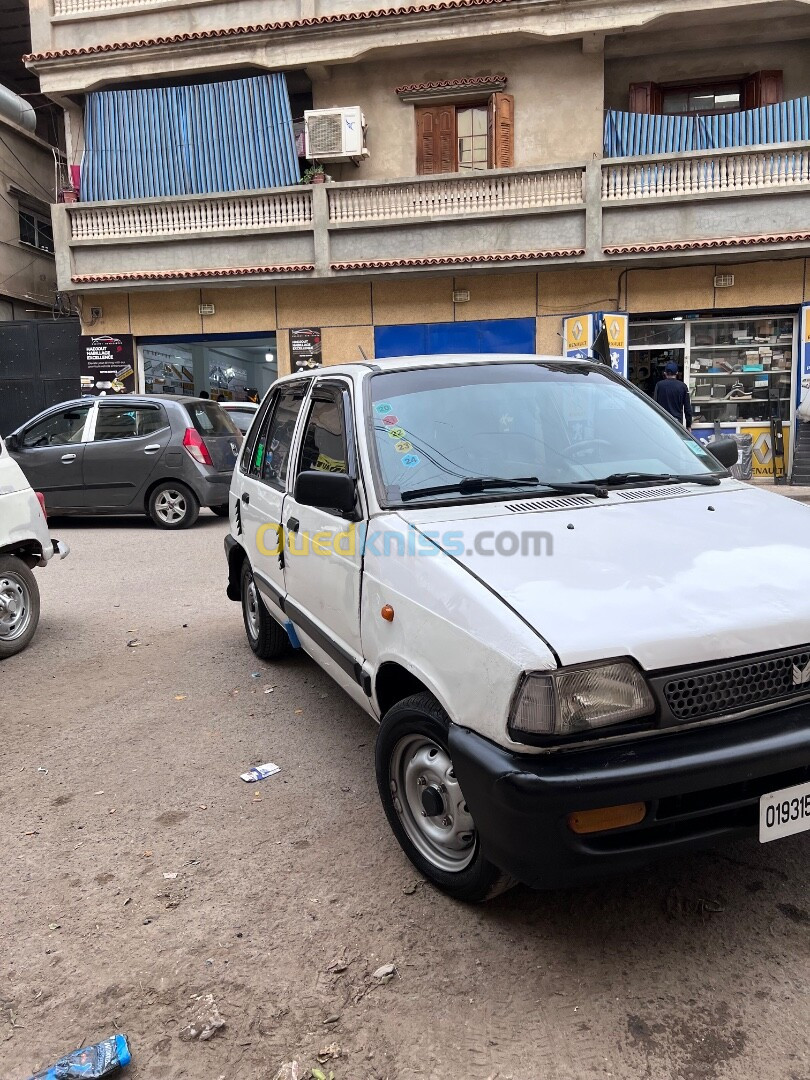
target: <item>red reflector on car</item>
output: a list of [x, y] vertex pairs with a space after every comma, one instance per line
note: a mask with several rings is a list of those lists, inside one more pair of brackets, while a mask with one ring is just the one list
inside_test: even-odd
[[47, 512], [44, 494], [40, 492], [35, 492], [35, 494], [40, 506], [44, 517], [47, 519]]
[[187, 428], [183, 438], [183, 445], [192, 458], [201, 464], [212, 466], [213, 463], [209, 451], [205, 442], [201, 435], [193, 428]]

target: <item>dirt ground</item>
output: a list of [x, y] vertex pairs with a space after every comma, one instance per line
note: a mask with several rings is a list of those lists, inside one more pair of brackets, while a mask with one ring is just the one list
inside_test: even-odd
[[[809, 1080], [810, 899], [807, 890], [810, 835], [759, 847], [755, 840], [581, 891], [543, 894], [519, 888], [480, 908], [462, 907], [422, 884], [391, 836], [378, 801], [373, 774], [374, 725], [305, 657], [272, 667], [257, 664], [245, 643], [239, 607], [224, 598], [223, 522], [205, 514], [193, 531], [166, 535], [137, 520], [61, 522], [51, 530], [74, 549], [66, 561], [39, 572], [43, 611], [39, 633], [29, 650], [0, 666], [0, 820], [3, 824], [0, 910], [0, 1076], [20, 1080], [76, 1046], [122, 1031], [132, 1042], [131, 1080], [271, 1080], [282, 1063], [293, 1060], [341, 1080], [588, 1080], [613, 1076], [625, 1080]], [[182, 1037], [210, 993], [226, 1025], [206, 1042]], [[281, 765], [281, 774], [250, 786], [238, 779], [245, 767], [267, 760]], [[391, 962], [396, 977], [380, 984], [372, 972]]]

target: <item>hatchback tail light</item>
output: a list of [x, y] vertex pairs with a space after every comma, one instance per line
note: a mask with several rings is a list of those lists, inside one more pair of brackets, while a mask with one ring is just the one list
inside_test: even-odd
[[201, 435], [193, 428], [187, 428], [183, 438], [183, 446], [194, 460], [201, 464], [212, 466], [213, 464], [207, 445]]
[[47, 512], [44, 494], [37, 491], [35, 494], [41, 508], [43, 515], [47, 521]]

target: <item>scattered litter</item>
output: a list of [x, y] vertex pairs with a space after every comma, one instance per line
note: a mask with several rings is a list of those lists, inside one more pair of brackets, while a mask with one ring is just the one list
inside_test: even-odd
[[317, 1056], [319, 1063], [323, 1064], [330, 1060], [337, 1060], [342, 1056], [343, 1052], [341, 1047], [337, 1043], [333, 1043], [320, 1050]]
[[273, 1080], [302, 1080], [299, 1063], [295, 1060], [282, 1064], [273, 1078]]
[[48, 774], [48, 769], [44, 767], [38, 767], [37, 770], [38, 773]]
[[187, 628], [189, 624], [185, 623], [183, 625], [182, 623], [182, 628]]
[[261, 672], [253, 672], [250, 677], [254, 679], [259, 679], [261, 676]]
[[340, 1020], [340, 1014], [332, 1014], [323, 1021], [323, 1025], [330, 1025], [337, 1024]]
[[381, 983], [386, 983], [392, 980], [397, 972], [397, 970], [394, 964], [386, 964], [377, 969], [373, 974], [373, 978], [377, 980]]
[[128, 897], [124, 902], [123, 906], [126, 906], [131, 902], [132, 898], [130, 897]]
[[175, 695], [175, 700], [180, 701], [185, 700], [187, 699], [187, 695], [183, 694], [179, 695]]
[[111, 815], [116, 813], [116, 808], [112, 808], [107, 812]]
[[53, 931], [58, 929], [61, 928], [61, 924], [54, 922], [50, 923], [49, 924], [49, 929]]
[[264, 688], [264, 693], [267, 694], [273, 693], [276, 687], [274, 686], [269, 686]]
[[240, 774], [240, 778], [247, 783], [252, 783], [273, 775], [281, 771], [280, 767], [269, 761], [268, 763], [256, 766], [244, 773]]
[[201, 810], [206, 810], [207, 808], [207, 804], [198, 804], [198, 809]]
[[295, 715], [303, 715], [303, 710], [301, 709], [296, 709], [294, 712]]
[[96, 796], [105, 794], [105, 792], [102, 788], [102, 790], [95, 791], [94, 794]]
[[141, 646], [141, 642], [137, 639], [131, 639], [126, 642], [126, 647], [133, 648]]
[[28, 1080], [67, 1080], [72, 1077], [80, 1077], [93, 1080], [108, 1076], [130, 1063], [131, 1055], [126, 1036], [119, 1034], [91, 1046], [76, 1050], [66, 1055], [54, 1065], [32, 1076]]
[[220, 1013], [212, 994], [197, 995], [191, 1000], [197, 1003], [194, 1007], [194, 1016], [192, 1020], [179, 1034], [180, 1040], [189, 1041], [195, 1040], [208, 1041], [219, 1031], [225, 1027], [225, 1022]]
[[163, 872], [163, 878], [167, 880], [175, 880], [178, 876], [178, 872]]
[[153, 853], [151, 850], [147, 850], [143, 852], [143, 856], [144, 858], [148, 858], [152, 857]]
[[313, 1067], [310, 1071], [313, 1080], [335, 1080], [335, 1074], [330, 1070], [329, 1074], [324, 1073], [320, 1068]]

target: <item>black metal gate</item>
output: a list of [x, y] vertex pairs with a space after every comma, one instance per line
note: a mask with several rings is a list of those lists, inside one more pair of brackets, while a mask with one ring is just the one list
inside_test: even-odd
[[80, 325], [78, 319], [58, 319], [0, 322], [0, 434], [7, 435], [20, 424], [46, 407], [80, 395]]

